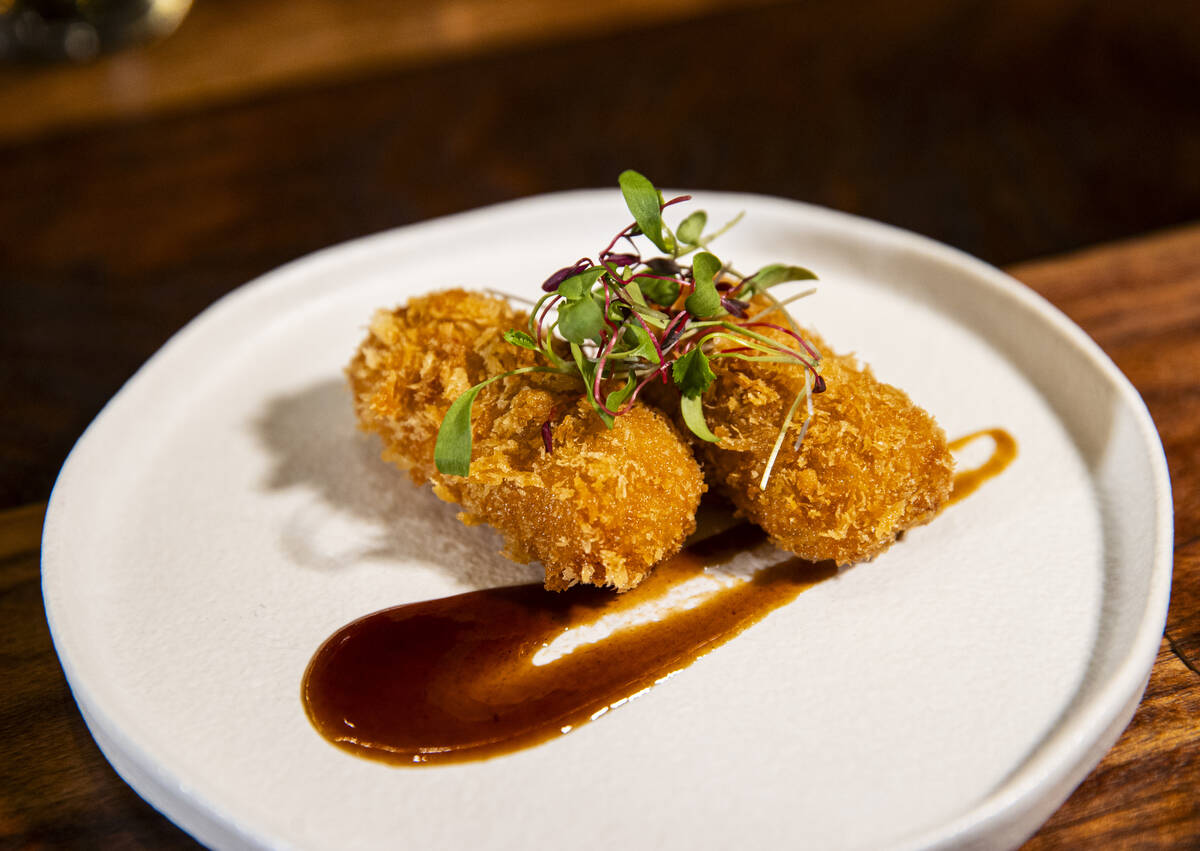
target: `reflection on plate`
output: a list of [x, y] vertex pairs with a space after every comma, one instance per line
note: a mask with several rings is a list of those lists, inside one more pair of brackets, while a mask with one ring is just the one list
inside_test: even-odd
[[338, 626], [380, 608], [492, 585], [531, 581], [541, 571], [504, 561], [493, 532], [459, 525], [454, 510], [379, 461], [377, 444], [356, 432], [340, 373], [373, 310], [430, 289], [464, 284], [524, 295], [566, 256], [580, 255], [627, 217], [618, 192], [580, 192], [531, 199], [381, 234], [299, 260], [228, 296], [184, 329], [127, 384], [81, 439], [60, 476], [48, 513], [43, 552], [44, 593], [55, 643], [82, 711], [108, 759], [145, 798], [205, 843], [223, 847], [537, 847], [943, 847], [1015, 845], [1036, 829], [1103, 754], [1131, 716], [1159, 645], [1170, 579], [1171, 503], [1161, 445], [1139, 397], [1093, 343], [1044, 301], [997, 271], [951, 249], [888, 227], [801, 204], [756, 196], [699, 193], [714, 220], [745, 210], [744, 224], [723, 238], [722, 250], [747, 268], [773, 260], [802, 263], [821, 274], [820, 290], [795, 311], [841, 351], [856, 351], [882, 379], [902, 387], [954, 436], [998, 425], [1016, 435], [1022, 452], [1010, 470], [878, 559], [825, 582], [621, 710], [545, 745], [493, 760], [410, 770], [359, 760], [326, 743], [309, 725], [299, 701], [299, 682], [312, 653]]

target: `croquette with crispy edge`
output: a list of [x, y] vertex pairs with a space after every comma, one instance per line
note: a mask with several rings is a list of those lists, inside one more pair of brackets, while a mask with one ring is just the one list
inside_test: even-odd
[[[794, 447], [807, 413], [803, 400], [796, 411], [764, 491], [759, 484], [787, 411], [804, 387], [804, 369], [796, 365], [756, 362], [731, 357], [712, 360], [716, 380], [703, 398], [706, 421], [721, 443], [704, 443], [701, 454], [708, 480], [752, 521], [762, 527], [776, 545], [812, 561], [832, 560], [841, 565], [872, 559], [890, 546], [902, 531], [931, 521], [946, 504], [951, 491], [953, 464], [942, 428], [901, 390], [876, 380], [870, 369], [849, 356], [836, 356], [818, 336], [803, 335], [823, 356], [820, 370], [828, 389], [812, 396], [813, 418], [798, 452]], [[778, 331], [767, 332], [787, 345], [796, 343]]]
[[[526, 324], [527, 317], [501, 299], [458, 289], [415, 298], [402, 308], [377, 310], [369, 326], [368, 333], [347, 369], [360, 428], [384, 437], [384, 458], [407, 470], [415, 483], [424, 484], [435, 472], [434, 453], [439, 426], [453, 399], [489, 376], [536, 364], [535, 353], [503, 342], [503, 331]], [[488, 418], [489, 402], [516, 379], [507, 379], [482, 390], [473, 408], [475, 423]]]
[[[705, 484], [688, 444], [664, 415], [640, 403], [608, 429], [588, 404], [577, 379], [559, 374], [531, 373], [503, 379], [483, 389], [473, 405], [471, 471], [469, 477], [443, 476], [433, 466], [437, 431], [449, 406], [462, 392], [490, 376], [535, 363], [535, 353], [504, 342], [503, 331], [525, 325], [528, 317], [498, 298], [457, 290], [412, 299], [405, 307], [376, 313], [367, 337], [347, 370], [361, 428], [383, 436], [385, 458], [406, 469], [417, 484], [430, 479], [439, 498], [461, 504], [464, 523], [487, 523], [503, 533], [506, 555], [517, 561], [540, 560], [545, 568], [546, 588], [559, 591], [579, 582], [625, 589], [635, 586], [657, 562], [676, 553], [695, 527], [694, 515]], [[550, 421], [553, 452], [546, 453], [541, 430]]]
[[547, 566], [546, 587], [558, 591], [578, 582], [613, 586], [623, 591], [639, 583], [655, 564], [679, 551], [686, 537], [695, 530], [695, 513], [705, 487], [701, 471], [686, 442], [662, 413], [638, 404], [607, 428], [585, 400], [580, 398], [552, 425], [553, 454], [544, 452], [540, 429], [554, 400], [538, 389], [524, 389], [512, 397], [502, 415], [495, 419], [491, 439], [480, 443], [467, 480], [435, 476], [435, 493], [463, 503], [466, 522], [484, 521], [505, 533], [507, 555], [517, 561], [539, 560]]

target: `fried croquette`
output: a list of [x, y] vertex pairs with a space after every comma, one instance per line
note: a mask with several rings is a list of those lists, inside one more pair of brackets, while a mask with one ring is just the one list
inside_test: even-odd
[[[823, 341], [809, 333], [804, 336], [823, 354], [820, 370], [827, 390], [812, 396], [814, 414], [798, 450], [794, 447], [807, 412], [802, 402], [788, 430], [764, 491], [759, 484], [789, 408], [804, 389], [805, 373], [798, 365], [755, 362], [729, 357], [712, 360], [717, 379], [703, 399], [707, 424], [721, 443], [703, 443], [700, 451], [709, 482], [732, 501], [741, 513], [764, 529], [776, 545], [811, 561], [831, 560], [841, 565], [872, 559], [889, 547], [903, 530], [929, 522], [942, 510], [950, 495], [953, 465], [943, 430], [901, 390], [881, 382], [852, 357], [834, 355]], [[787, 345], [795, 342], [776, 331], [768, 332]]]
[[[538, 559], [544, 566], [546, 588], [558, 591], [580, 582], [625, 590], [637, 584], [657, 562], [676, 553], [695, 528], [695, 512], [705, 486], [698, 463], [671, 421], [657, 410], [638, 403], [609, 429], [588, 404], [578, 379], [559, 374], [531, 373], [508, 377], [485, 387], [473, 403], [473, 450], [469, 477], [443, 476], [433, 465], [438, 429], [452, 402], [467, 389], [490, 377], [535, 363], [535, 353], [503, 341], [505, 330], [524, 327], [528, 317], [497, 298], [456, 289], [413, 299], [403, 308], [379, 311], [347, 371], [360, 427], [383, 437], [384, 458], [407, 470], [415, 483], [430, 481], [439, 498], [463, 505], [462, 522], [490, 524], [505, 537], [505, 555], [520, 563]], [[548, 423], [551, 452], [547, 452], [544, 425]]]

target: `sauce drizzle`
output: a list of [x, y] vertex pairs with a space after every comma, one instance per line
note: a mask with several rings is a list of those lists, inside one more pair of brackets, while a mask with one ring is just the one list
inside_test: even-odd
[[[662, 563], [638, 586], [623, 594], [586, 586], [548, 594], [540, 583], [487, 589], [395, 607], [362, 617], [339, 630], [318, 649], [303, 678], [302, 699], [311, 722], [325, 739], [360, 756], [400, 765], [462, 762], [487, 758], [544, 742], [597, 718], [724, 643], [815, 584], [837, 573], [832, 562], [814, 563], [791, 557], [760, 569], [749, 579], [718, 583], [692, 606], [672, 606], [653, 619], [620, 628], [598, 640], [584, 643], [542, 665], [536, 657], [559, 637], [607, 618], [662, 603], [673, 590], [766, 541], [763, 531], [747, 523], [715, 522], [718, 531]], [[993, 452], [982, 465], [955, 474], [949, 503], [959, 502], [1006, 468], [1018, 454], [1016, 440], [1003, 429], [986, 429], [949, 442], [955, 451], [986, 435], [994, 441]], [[711, 505], [700, 509], [714, 519]]]
[[982, 437], [990, 437], [994, 443], [993, 451], [987, 461], [974, 468], [957, 472], [954, 476], [951, 495], [947, 504], [954, 504], [971, 495], [984, 483], [1002, 472], [1010, 465], [1017, 455], [1017, 443], [1014, 437], [1003, 429], [995, 428], [982, 430], [963, 436], [949, 442], [948, 447], [951, 451], [960, 449]]
[[691, 608], [673, 607], [658, 619], [627, 626], [541, 666], [533, 658], [564, 631], [662, 600], [672, 588], [766, 540], [760, 529], [741, 523], [693, 545], [658, 566], [639, 586], [621, 595], [587, 586], [552, 595], [539, 584], [494, 588], [391, 608], [359, 619], [338, 631], [317, 651], [303, 679], [302, 695], [310, 720], [323, 736], [346, 750], [377, 760], [405, 765], [456, 762], [487, 758], [551, 739], [594, 719], [725, 642], [816, 583], [837, 573], [833, 563], [813, 563], [791, 558], [761, 569], [751, 579], [718, 586]]

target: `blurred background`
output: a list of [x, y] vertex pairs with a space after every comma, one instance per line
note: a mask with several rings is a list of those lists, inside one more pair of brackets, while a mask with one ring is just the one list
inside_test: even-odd
[[[663, 186], [768, 193], [820, 204], [912, 229], [1003, 266], [1200, 221], [1200, 4], [1194, 0], [732, 0], [249, 0], [0, 0], [0, 510], [42, 504], [71, 445], [112, 394], [172, 333], [225, 292], [287, 261], [342, 240], [477, 206], [553, 190], [613, 186], [621, 169], [635, 167]], [[46, 797], [33, 785], [0, 822], [36, 827], [51, 845], [113, 835], [152, 846], [184, 839], [110, 777], [102, 761], [85, 778]], [[73, 796], [94, 796], [101, 785], [109, 802], [85, 820]]]

